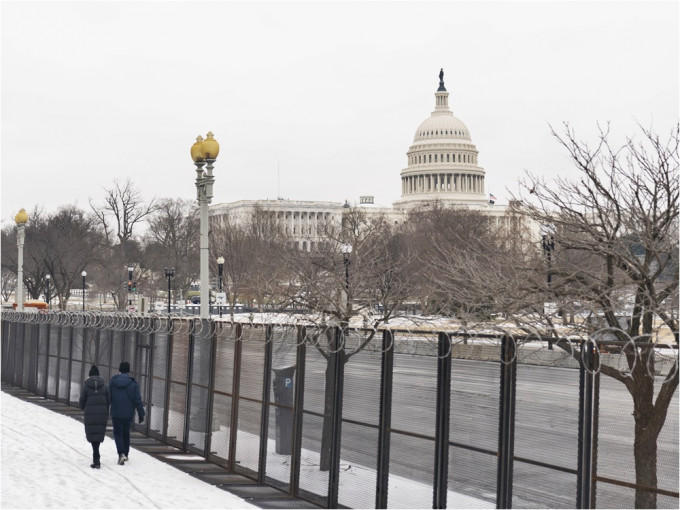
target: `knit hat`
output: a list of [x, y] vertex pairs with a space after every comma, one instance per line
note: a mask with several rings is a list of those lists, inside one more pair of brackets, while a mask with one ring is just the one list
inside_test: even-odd
[[100, 374], [97, 366], [93, 365], [90, 370], [89, 372], [89, 376], [99, 376]]
[[121, 362], [119, 368], [119, 372], [122, 373], [129, 373], [130, 371], [130, 366], [129, 362]]

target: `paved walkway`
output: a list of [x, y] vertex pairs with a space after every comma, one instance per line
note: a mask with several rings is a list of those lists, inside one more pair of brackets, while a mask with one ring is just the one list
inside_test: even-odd
[[[212, 485], [231, 493], [258, 507], [265, 509], [276, 508], [315, 509], [320, 507], [301, 499], [291, 497], [286, 493], [268, 485], [258, 485], [256, 481], [239, 474], [231, 472], [223, 467], [203, 459], [196, 459], [197, 455], [163, 443], [156, 439], [148, 437], [138, 431], [132, 430], [131, 435], [131, 447], [148, 454], [157, 459]], [[15, 397], [70, 417], [79, 421], [83, 422], [83, 413], [79, 408], [60, 402], [43, 398], [36, 398], [35, 394], [21, 388], [2, 382], [1, 390]], [[107, 436], [113, 439], [111, 424], [107, 428]]]

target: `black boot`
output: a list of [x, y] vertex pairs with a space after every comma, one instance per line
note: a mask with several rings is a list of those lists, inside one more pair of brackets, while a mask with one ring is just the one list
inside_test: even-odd
[[100, 462], [99, 460], [95, 460], [90, 466], [91, 468], [98, 469], [100, 468]]

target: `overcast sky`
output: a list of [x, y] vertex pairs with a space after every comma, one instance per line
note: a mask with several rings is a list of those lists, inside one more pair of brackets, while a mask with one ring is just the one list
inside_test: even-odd
[[642, 2], [282, 2], [1, 1], [2, 90], [1, 203], [3, 225], [23, 207], [29, 211], [38, 205], [50, 212], [67, 203], [87, 207], [90, 198], [99, 204], [115, 179], [131, 178], [147, 199], [154, 196], [195, 199], [195, 171], [188, 151], [196, 136], [212, 130], [220, 144], [213, 203], [282, 197], [303, 200], [357, 201], [360, 195], [374, 195], [377, 204], [388, 205], [401, 197], [400, 176], [417, 127], [434, 109], [439, 70], [443, 67], [451, 109], [467, 126], [486, 172], [486, 190], [504, 203], [525, 169], [548, 177], [570, 172], [565, 154], [551, 136], [549, 126], [569, 121], [580, 138], [594, 140], [598, 123], [609, 122], [616, 140], [638, 133], [637, 122], [666, 135], [679, 118], [679, 2]]

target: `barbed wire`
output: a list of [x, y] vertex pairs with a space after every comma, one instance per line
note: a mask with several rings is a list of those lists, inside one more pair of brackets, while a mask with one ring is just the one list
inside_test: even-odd
[[[42, 310], [37, 312], [2, 310], [2, 322], [128, 332], [135, 331], [142, 335], [163, 334], [176, 336], [205, 335], [220, 341], [275, 342], [278, 349], [290, 349], [304, 343], [329, 355], [341, 352], [348, 358], [362, 351], [370, 355], [379, 355], [391, 350], [396, 354], [442, 357], [504, 363], [517, 363], [564, 367], [574, 367], [582, 364], [589, 373], [596, 374], [601, 372], [603, 366], [611, 367], [627, 378], [633, 378], [639, 365], [644, 368], [643, 372], [650, 377], [663, 376], [666, 381], [678, 373], [678, 346], [674, 343], [662, 342], [657, 332], [655, 341], [648, 335], [630, 336], [628, 332], [619, 328], [605, 327], [590, 331], [576, 330], [568, 337], [558, 338], [542, 334], [538, 328], [526, 327], [520, 332], [495, 325], [480, 324], [475, 327], [437, 328], [433, 325], [416, 324], [393, 327], [385, 324], [342, 327], [322, 322], [316, 323], [306, 318], [293, 317], [287, 323], [277, 316], [275, 321], [254, 320], [253, 316], [238, 321], [205, 319], [177, 314], [150, 314], [144, 315], [122, 312]], [[583, 363], [582, 353], [591, 344], [595, 355], [592, 366]], [[511, 359], [503, 359], [501, 346], [503, 342], [510, 343]], [[446, 341], [444, 352], [439, 353], [440, 333]], [[677, 338], [677, 332], [669, 332], [673, 339]], [[383, 343], [384, 332], [389, 333]]]

